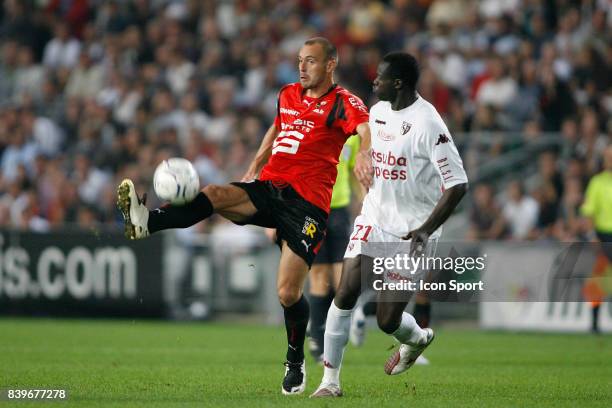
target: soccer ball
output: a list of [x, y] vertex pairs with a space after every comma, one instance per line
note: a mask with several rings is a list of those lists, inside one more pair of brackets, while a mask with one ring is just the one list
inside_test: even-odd
[[157, 167], [155, 171], [153, 181], [155, 194], [162, 200], [169, 202], [174, 205], [183, 205], [193, 200], [200, 190], [199, 176], [191, 162], [183, 158], [171, 158], [161, 162]]

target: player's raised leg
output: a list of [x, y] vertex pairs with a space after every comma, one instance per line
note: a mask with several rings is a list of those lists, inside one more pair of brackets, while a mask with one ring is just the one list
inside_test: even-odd
[[117, 204], [124, 218], [126, 237], [130, 239], [139, 239], [144, 238], [153, 233], [161, 230], [173, 228], [186, 228], [199, 222], [209, 217], [215, 212], [233, 221], [241, 221], [247, 219], [257, 211], [245, 190], [233, 185], [208, 185], [190, 202], [182, 206], [167, 206], [148, 211], [144, 201], [140, 199], [135, 190], [134, 182], [126, 178], [119, 184]]
[[410, 314], [404, 311], [408, 303], [407, 301], [398, 300], [398, 296], [408, 300], [409, 293], [401, 294], [394, 292], [384, 291], [379, 293], [379, 298], [377, 308], [377, 320], [379, 328], [386, 333], [394, 337], [400, 344], [399, 349], [392, 354], [385, 364], [385, 373], [389, 375], [395, 375], [403, 372], [410, 368], [425, 349], [430, 345], [434, 338], [434, 333], [430, 328], [422, 329], [417, 323], [414, 317]]
[[280, 302], [283, 308], [287, 335], [288, 347], [286, 357], [286, 365], [285, 375], [282, 386], [282, 393], [286, 395], [300, 394], [304, 391], [306, 384], [306, 374], [304, 356], [304, 345], [309, 315], [309, 304], [303, 293], [303, 286], [309, 270], [308, 264], [289, 247], [286, 241], [283, 241], [277, 283], [277, 289]]
[[352, 311], [361, 291], [361, 269], [362, 255], [352, 258], [345, 258], [343, 265], [343, 271], [336, 295], [328, 311], [324, 339], [324, 375], [321, 383], [311, 397], [337, 397], [342, 395], [340, 384], [340, 371], [345, 347], [348, 342]]

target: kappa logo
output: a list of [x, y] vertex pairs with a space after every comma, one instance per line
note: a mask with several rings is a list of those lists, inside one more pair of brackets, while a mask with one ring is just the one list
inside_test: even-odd
[[407, 134], [410, 130], [412, 125], [409, 123], [405, 121], [404, 121], [401, 128], [401, 134], [403, 135]]
[[437, 146], [438, 145], [447, 143], [450, 141], [448, 137], [444, 134], [440, 134], [438, 138], [438, 140], [435, 145]]

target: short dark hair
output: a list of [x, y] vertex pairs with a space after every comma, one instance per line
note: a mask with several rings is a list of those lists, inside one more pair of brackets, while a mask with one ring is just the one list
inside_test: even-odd
[[324, 37], [314, 37], [305, 41], [304, 45], [312, 45], [317, 44], [322, 46], [325, 56], [326, 60], [334, 59], [338, 62], [338, 56], [337, 49], [333, 43]]
[[420, 70], [419, 65], [415, 57], [408, 53], [404, 52], [394, 52], [386, 54], [383, 58], [383, 62], [389, 63], [388, 71], [392, 79], [399, 79], [405, 82], [410, 89], [415, 90], [420, 74]]

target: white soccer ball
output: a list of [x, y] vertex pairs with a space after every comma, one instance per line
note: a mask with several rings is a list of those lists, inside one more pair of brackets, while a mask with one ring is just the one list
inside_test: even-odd
[[167, 201], [174, 205], [183, 205], [193, 200], [200, 190], [199, 176], [191, 162], [183, 158], [171, 158], [160, 163], [155, 170], [153, 182], [156, 195], [163, 201]]

